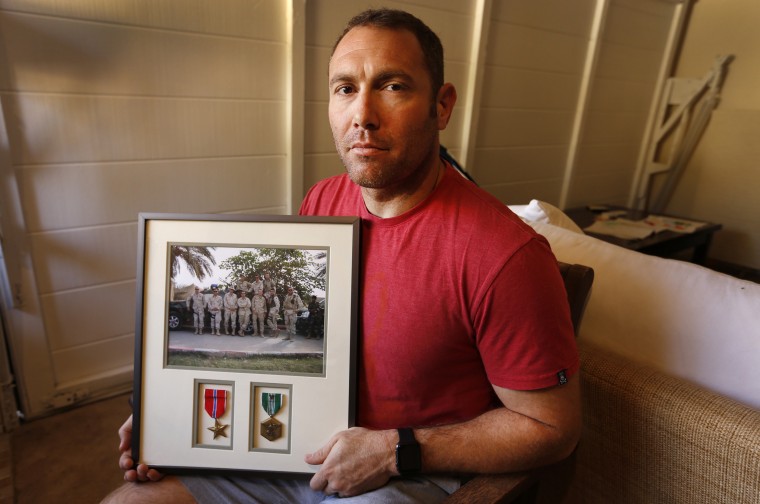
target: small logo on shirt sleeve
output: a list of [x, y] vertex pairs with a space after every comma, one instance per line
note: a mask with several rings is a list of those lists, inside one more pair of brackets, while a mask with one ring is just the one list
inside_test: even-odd
[[557, 373], [557, 376], [559, 385], [563, 385], [567, 384], [568, 380], [567, 375], [567, 370], [561, 370], [561, 371]]

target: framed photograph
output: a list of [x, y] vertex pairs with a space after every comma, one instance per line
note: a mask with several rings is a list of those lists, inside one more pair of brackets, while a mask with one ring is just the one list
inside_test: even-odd
[[134, 402], [132, 453], [134, 460], [167, 472], [194, 470], [246, 470], [285, 473], [311, 473], [318, 469], [305, 463], [303, 457], [321, 447], [333, 434], [354, 425], [358, 270], [359, 264], [359, 218], [349, 217], [293, 217], [232, 215], [156, 214], [139, 215]]

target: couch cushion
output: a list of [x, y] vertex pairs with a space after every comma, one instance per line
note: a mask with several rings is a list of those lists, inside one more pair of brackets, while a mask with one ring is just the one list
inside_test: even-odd
[[584, 264], [595, 269], [595, 279], [590, 298], [579, 333], [580, 337], [671, 374], [691, 381], [760, 410], [760, 381], [757, 377], [760, 360], [760, 285], [721, 274], [691, 263], [645, 255], [622, 248], [585, 235], [542, 222], [531, 222], [532, 226], [548, 239], [557, 258], [563, 262]]

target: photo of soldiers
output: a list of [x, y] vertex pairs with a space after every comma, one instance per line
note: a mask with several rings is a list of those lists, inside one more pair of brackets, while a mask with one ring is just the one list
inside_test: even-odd
[[245, 295], [245, 291], [241, 288], [239, 291], [239, 296], [237, 297], [238, 319], [240, 326], [238, 334], [242, 337], [244, 336], [244, 332], [248, 325], [252, 306], [251, 300]]
[[221, 335], [220, 330], [223, 306], [223, 299], [219, 292], [218, 285], [214, 284], [211, 286], [212, 290], [212, 296], [207, 300], [206, 306], [211, 316], [210, 324], [211, 330], [211, 334]]
[[264, 297], [262, 289], [259, 289], [254, 296], [251, 302], [252, 303], [253, 317], [253, 336], [264, 336], [265, 325], [265, 321], [267, 314], [267, 299]]
[[223, 323], [226, 335], [234, 334], [236, 328], [238, 304], [237, 303], [237, 296], [232, 286], [230, 286], [227, 291], [224, 297], [224, 318]]
[[[322, 329], [309, 334], [310, 319], [306, 304], [314, 293], [323, 296], [325, 284], [320, 271], [324, 273], [328, 255], [321, 249], [282, 249], [253, 247], [231, 247], [209, 243], [205, 245], [171, 245], [183, 250], [194, 247], [208, 249], [215, 268], [201, 279], [193, 272], [183, 270], [168, 279], [169, 284], [165, 323], [166, 327], [167, 365], [173, 367], [207, 369], [242, 369], [258, 371], [280, 365], [283, 372], [321, 374], [324, 369], [324, 342], [315, 340], [322, 338]], [[326, 297], [319, 297], [317, 302], [323, 312]], [[249, 296], [245, 288], [260, 287]], [[267, 266], [257, 265], [256, 261], [269, 261]], [[265, 284], [274, 286], [267, 291], [262, 289]], [[210, 326], [211, 332], [203, 331]], [[245, 338], [249, 334], [256, 338]]]

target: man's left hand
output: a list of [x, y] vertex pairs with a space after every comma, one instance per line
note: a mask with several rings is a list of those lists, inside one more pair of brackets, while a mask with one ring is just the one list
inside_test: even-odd
[[355, 427], [332, 436], [328, 443], [315, 452], [304, 457], [307, 464], [322, 465], [319, 471], [312, 477], [310, 485], [312, 489], [323, 492], [327, 495], [336, 494], [342, 497], [354, 496], [380, 487], [396, 474], [395, 463], [395, 446], [397, 435], [395, 430], [376, 431]]

